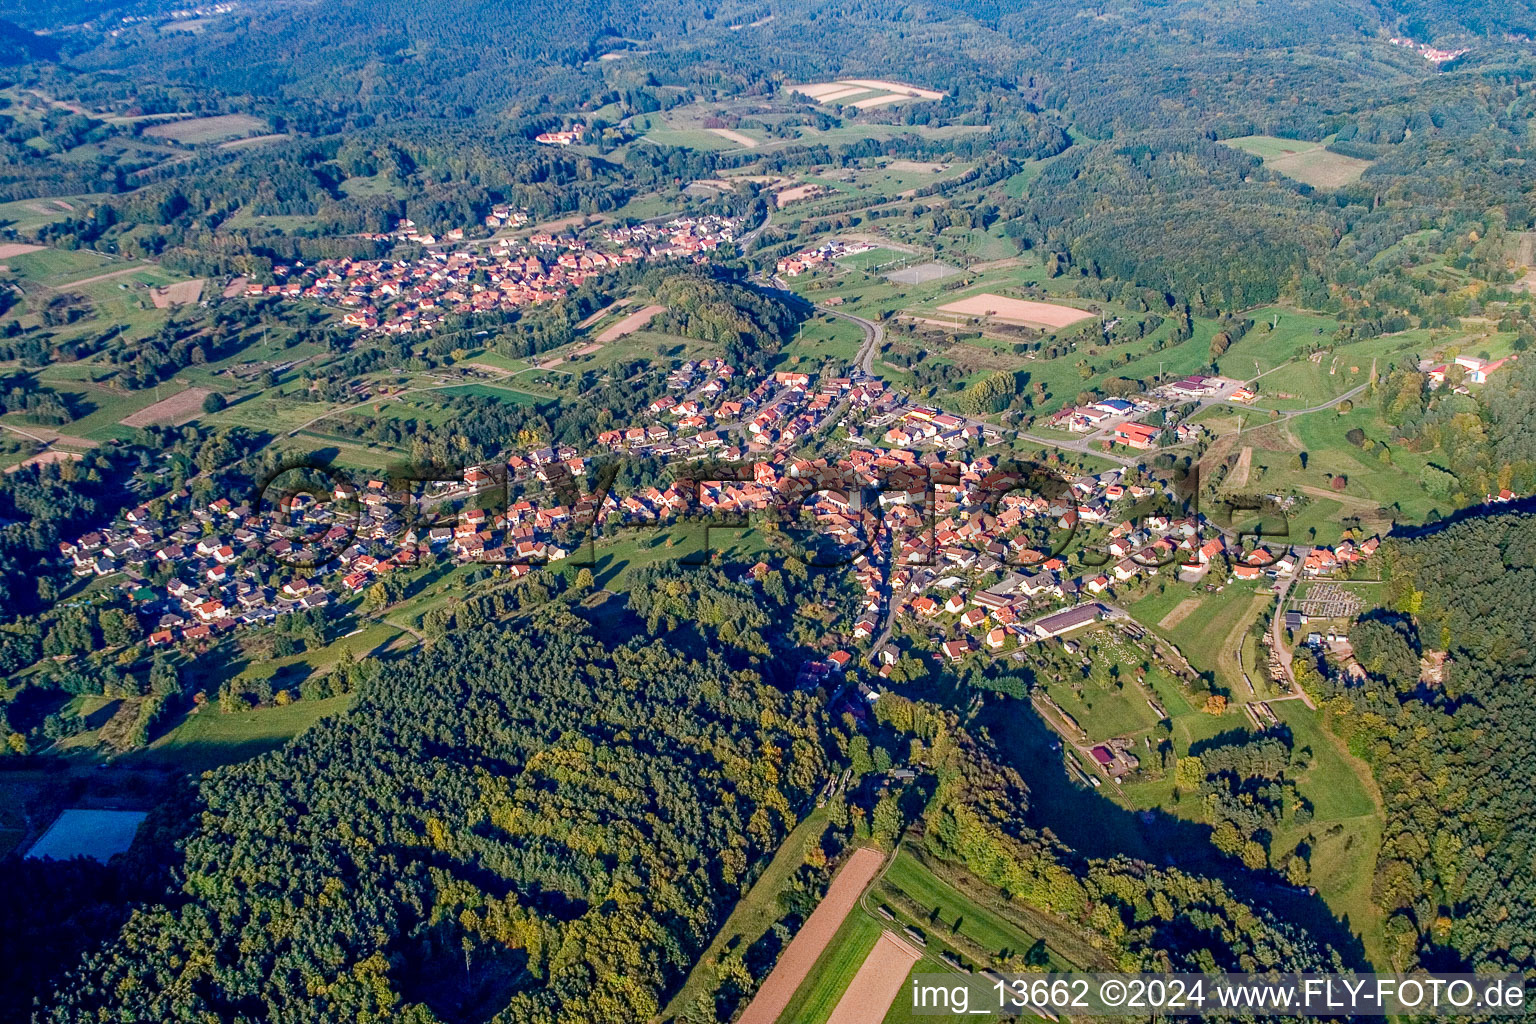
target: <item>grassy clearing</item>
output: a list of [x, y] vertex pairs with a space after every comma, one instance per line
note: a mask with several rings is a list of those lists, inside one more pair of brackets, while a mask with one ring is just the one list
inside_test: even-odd
[[78, 195], [18, 200], [0, 204], [0, 222], [23, 232], [29, 231], [65, 218], [82, 214], [93, 204], [105, 198], [105, 194], [83, 194]]
[[408, 191], [403, 183], [391, 181], [382, 175], [350, 177], [341, 183], [340, 188], [349, 198], [356, 198], [374, 196], [390, 196], [396, 198], [406, 198]]
[[[1098, 631], [1079, 639], [1084, 645], [1082, 658], [1090, 664], [1085, 671], [1065, 673], [1062, 681], [1050, 680], [1044, 682], [1045, 690], [1086, 732], [1090, 741], [1097, 742], [1150, 729], [1156, 722], [1156, 716], [1147, 705], [1142, 693], [1132, 680], [1131, 666], [1115, 659], [1111, 650], [1112, 639], [1108, 631]], [[1112, 669], [1119, 669], [1118, 679], [1110, 674]]]
[[595, 564], [592, 568], [597, 586], [614, 592], [628, 589], [628, 576], [637, 569], [664, 561], [701, 559], [707, 550], [714, 561], [739, 561], [758, 558], [769, 549], [761, 534], [751, 529], [740, 530], [695, 526], [656, 530], [623, 531], [615, 539], [602, 541], [595, 548]]
[[1225, 140], [1225, 144], [1256, 156], [1262, 160], [1266, 168], [1317, 188], [1331, 189], [1357, 181], [1373, 162], [1332, 152], [1325, 147], [1332, 141], [1332, 136], [1320, 142], [1310, 142], [1260, 135]]
[[1186, 585], [1171, 581], [1161, 593], [1154, 591], [1131, 604], [1128, 609], [1134, 618], [1152, 628], [1185, 599], [1195, 594], [1200, 598], [1200, 607], [1174, 626], [1157, 631], [1173, 642], [1197, 671], [1211, 673], [1229, 691], [1229, 700], [1246, 700], [1247, 691], [1241, 680], [1225, 678], [1219, 661], [1228, 637], [1236, 630], [1240, 630], [1273, 599], [1254, 584], [1240, 583], [1225, 584], [1219, 592], [1193, 591]]
[[166, 139], [188, 145], [197, 145], [237, 138], [268, 130], [268, 125], [262, 119], [242, 114], [230, 114], [168, 122], [144, 129], [142, 134], [149, 137]]
[[455, 397], [469, 395], [492, 398], [518, 405], [535, 405], [547, 401], [546, 397], [500, 385], [476, 383], [455, 387], [440, 389], [438, 393], [446, 397]]
[[644, 136], [644, 140], [660, 146], [687, 148], [704, 151], [736, 150], [743, 148], [740, 144], [704, 129], [658, 128], [650, 131]]
[[1382, 914], [1372, 901], [1371, 893], [1383, 829], [1380, 804], [1368, 767], [1350, 756], [1327, 729], [1320, 713], [1308, 710], [1299, 700], [1272, 704], [1279, 718], [1291, 728], [1297, 748], [1309, 748], [1314, 756], [1313, 766], [1299, 783], [1300, 794], [1313, 803], [1316, 817], [1310, 824], [1284, 830], [1273, 839], [1272, 854], [1280, 857], [1306, 842], [1310, 852], [1311, 880], [1330, 908], [1362, 939], [1368, 956], [1378, 967], [1386, 967]]
[[795, 369], [803, 363], [808, 367], [819, 365], [822, 360], [833, 359], [842, 362], [852, 362], [863, 342], [863, 331], [857, 324], [843, 319], [827, 316], [816, 316], [806, 321], [795, 339], [784, 347], [778, 369]]
[[[1315, 528], [1319, 542], [1338, 538], [1339, 526], [1325, 514], [1336, 509], [1343, 516], [1359, 516], [1376, 529], [1384, 524], [1376, 510], [1386, 507], [1392, 517], [1420, 522], [1432, 508], [1448, 511], [1448, 500], [1435, 498], [1425, 490], [1419, 479], [1424, 467], [1440, 458], [1437, 452], [1413, 452], [1391, 445], [1376, 445], [1370, 452], [1350, 444], [1345, 435], [1352, 429], [1361, 429], [1368, 438], [1378, 442], [1391, 438], [1390, 429], [1370, 406], [1359, 405], [1343, 416], [1331, 408], [1293, 418], [1280, 425], [1266, 426], [1245, 433], [1243, 443], [1255, 445], [1253, 462], [1264, 470], [1252, 483], [1267, 491], [1294, 489], [1314, 500], [1320, 509], [1303, 509], [1290, 523], [1294, 539], [1306, 541], [1306, 531]], [[1344, 491], [1333, 491], [1329, 481], [1338, 475], [1347, 479]], [[1307, 452], [1304, 468], [1296, 468], [1293, 458], [1296, 450]]]
[[245, 760], [280, 747], [322, 718], [345, 710], [351, 699], [349, 695], [318, 700], [298, 701], [290, 705], [223, 714], [212, 704], [188, 716], [167, 734], [154, 742], [144, 751], [130, 756], [135, 760], [170, 762], [188, 771], [197, 772]]
[[90, 272], [100, 272], [115, 261], [93, 250], [69, 250], [54, 248], [47, 248], [7, 258], [5, 262], [12, 272], [27, 281], [54, 286], [67, 282], [71, 277], [90, 276]]
[[291, 442], [285, 442], [280, 446], [285, 449], [293, 448], [307, 455], [328, 456], [338, 468], [352, 468], [369, 472], [387, 469], [401, 464], [409, 454], [404, 450], [377, 443], [367, 445], [315, 430], [304, 430], [299, 432]]
[[478, 351], [465, 357], [464, 363], [480, 364], [496, 369], [513, 372], [529, 369], [531, 364], [524, 360], [512, 358], [490, 351]]
[[[114, 388], [87, 383], [63, 384], [49, 382], [50, 386], [63, 396], [72, 397], [75, 408], [83, 413], [78, 419], [55, 428], [68, 435], [103, 441], [119, 436], [133, 436], [133, 429], [120, 427], [119, 420], [183, 389], [174, 385], [163, 386], [158, 392], [153, 388], [142, 391], [121, 391]], [[5, 422], [24, 427], [30, 422], [21, 414], [9, 414], [0, 418]]]
[[1338, 328], [1338, 322], [1329, 316], [1277, 306], [1272, 306], [1251, 311], [1244, 315], [1255, 322], [1255, 326], [1220, 359], [1221, 371], [1239, 377], [1264, 372], [1299, 357], [1306, 348], [1330, 342], [1333, 334]]

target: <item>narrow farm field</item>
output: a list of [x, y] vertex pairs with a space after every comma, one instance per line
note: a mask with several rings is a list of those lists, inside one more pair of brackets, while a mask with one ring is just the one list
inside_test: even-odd
[[938, 874], [939, 866], [930, 867], [929, 862], [903, 846], [872, 892], [868, 902], [884, 901], [900, 917], [921, 929], [933, 940], [941, 941], [969, 960], [975, 961], [979, 952], [999, 960], [1022, 955], [1040, 943], [1052, 970], [1070, 970], [1074, 966], [1066, 957], [1051, 949], [1043, 936], [1027, 929], [1012, 912], [1007, 916], [976, 901], [970, 895]]
[[883, 928], [877, 919], [855, 907], [835, 934], [810, 972], [778, 1018], [779, 1024], [824, 1024], [849, 984], [878, 940]]

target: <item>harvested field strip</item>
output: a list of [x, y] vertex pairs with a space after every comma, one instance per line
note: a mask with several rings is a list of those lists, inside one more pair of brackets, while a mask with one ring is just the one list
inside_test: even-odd
[[947, 94], [941, 91], [930, 90], [885, 80], [848, 79], [850, 80], [839, 80], [839, 84], [863, 86], [867, 88], [891, 91], [932, 100], [941, 99]]
[[817, 98], [819, 102], [829, 104], [843, 101], [855, 96], [863, 96], [871, 91], [861, 86], [849, 86], [835, 89], [829, 92], [824, 92]]
[[197, 303], [201, 297], [205, 279], [195, 279], [164, 286], [151, 288], [151, 299], [156, 309], [162, 309], [177, 305]]
[[737, 1024], [774, 1024], [785, 1008], [884, 861], [884, 855], [875, 849], [861, 848], [856, 850], [831, 884], [826, 894], [780, 957], [777, 963], [739, 1020]]
[[1062, 328], [1085, 319], [1093, 318], [1094, 314], [1068, 306], [1010, 298], [990, 293], [983, 293], [937, 307], [942, 311], [1042, 326], [1052, 329]]
[[737, 143], [746, 148], [756, 148], [760, 143], [750, 136], [730, 129], [715, 128], [707, 130], [723, 138]]
[[578, 329], [585, 330], [593, 326], [611, 312], [617, 310], [626, 304], [629, 300], [621, 300], [598, 310], [582, 320], [577, 325]]
[[885, 931], [867, 957], [830, 1016], [828, 1024], [879, 1024], [902, 989], [912, 966], [922, 958], [921, 952], [889, 931]]
[[1251, 472], [1253, 449], [1250, 445], [1243, 447], [1238, 460], [1225, 482], [1225, 486], [1230, 489], [1239, 489], [1246, 486]]
[[50, 450], [30, 457], [17, 464], [6, 469], [5, 473], [12, 473], [27, 467], [66, 461], [79, 461], [84, 457], [79, 453], [56, 450]]

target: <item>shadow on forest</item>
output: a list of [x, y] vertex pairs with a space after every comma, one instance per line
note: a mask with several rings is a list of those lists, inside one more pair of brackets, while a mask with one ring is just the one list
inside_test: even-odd
[[1458, 523], [1468, 520], [1499, 515], [1519, 514], [1524, 515], [1536, 514], [1536, 496], [1530, 496], [1498, 504], [1482, 504], [1469, 506], [1421, 525], [1396, 524], [1388, 536], [1400, 540], [1412, 540], [1435, 535]]
[[1010, 764], [1018, 770], [1030, 789], [1028, 823], [1036, 829], [1049, 830], [1076, 852], [1090, 858], [1128, 857], [1223, 880], [1240, 898], [1305, 928], [1311, 935], [1337, 950], [1347, 968], [1371, 969], [1363, 947], [1347, 919], [1338, 919], [1320, 897], [1290, 885], [1268, 872], [1254, 871], [1219, 853], [1210, 842], [1210, 828], [1159, 810], [1131, 812], [1097, 792], [1074, 784], [1061, 766], [1056, 734], [1045, 725], [1025, 700], [992, 700], [979, 717]]

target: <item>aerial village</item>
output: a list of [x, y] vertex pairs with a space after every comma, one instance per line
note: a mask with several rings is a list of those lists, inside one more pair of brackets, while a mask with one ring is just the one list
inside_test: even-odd
[[[592, 453], [565, 446], [513, 452], [500, 465], [472, 467], [415, 495], [393, 490], [385, 479], [337, 484], [330, 494], [273, 494], [259, 508], [222, 498], [157, 521], [146, 507], [130, 510], [118, 523], [59, 546], [79, 576], [123, 575], [119, 585], [135, 603], [150, 646], [203, 642], [228, 629], [265, 624], [286, 613], [318, 609], [356, 595], [387, 574], [442, 560], [500, 566], [515, 576], [570, 557], [585, 541], [694, 516], [812, 518], [819, 536], [848, 552], [846, 567], [864, 609], [843, 640], [884, 676], [899, 657], [894, 632], [946, 661], [999, 656], [1114, 615], [1116, 593], [1163, 572], [1185, 580], [1239, 581], [1291, 575], [1326, 577], [1371, 555], [1377, 542], [1302, 550], [1245, 549], [1201, 514], [1135, 515], [1124, 511], [1155, 498], [1171, 509], [1178, 501], [1169, 486], [1132, 467], [1058, 481], [1056, 488], [1015, 478], [994, 454], [968, 458], [962, 454], [1002, 440], [996, 428], [911, 401], [878, 379], [857, 374], [820, 380], [804, 372], [776, 372], [755, 379], [717, 358], [686, 362], [669, 377], [669, 394], [651, 403], [644, 422], [601, 434]], [[588, 471], [616, 453], [666, 462], [715, 461], [735, 465], [734, 478], [640, 488], [632, 493], [587, 494]], [[847, 428], [852, 448], [835, 463], [798, 455], [807, 442], [835, 424]], [[856, 656], [842, 649], [808, 673], [842, 670]]]
[[[1347, 574], [1376, 551], [1375, 538], [1314, 547], [1256, 545], [1187, 507], [1167, 480], [1126, 458], [1120, 468], [1078, 477], [1021, 480], [996, 451], [1006, 430], [917, 400], [854, 367], [845, 376], [744, 371], [719, 358], [698, 358], [674, 366], [663, 394], [629, 425], [600, 432], [588, 452], [565, 445], [507, 452], [504, 460], [406, 494], [383, 479], [336, 483], [330, 493], [271, 494], [258, 508], [224, 498], [195, 507], [184, 493], [177, 513], [157, 520], [146, 507], [59, 547], [79, 576], [121, 576], [150, 646], [207, 644], [224, 632], [351, 600], [391, 574], [447, 561], [522, 575], [581, 554], [627, 530], [654, 529], [687, 519], [752, 524], [768, 519], [813, 525], [818, 538], [844, 552], [842, 568], [860, 611], [828, 640], [835, 650], [800, 667], [800, 683], [812, 687], [860, 662], [868, 667], [847, 698], [857, 714], [906, 654], [952, 663], [1023, 656], [1026, 648], [1112, 620], [1130, 629], [1120, 602], [1161, 576], [1212, 590], [1243, 582], [1259, 587]], [[332, 260], [274, 268], [280, 284], [250, 286], [249, 293], [319, 301], [346, 310], [344, 321], [366, 332], [424, 331], [445, 314], [549, 302], [616, 266], [652, 258], [701, 260], [735, 236], [736, 224], [710, 216], [661, 223], [465, 244], [462, 230], [439, 241], [403, 220], [392, 234], [426, 248], [416, 260]], [[1203, 429], [1187, 413], [1212, 401], [1252, 403], [1257, 392], [1238, 381], [1196, 374], [1164, 382], [1146, 393], [1062, 408], [1047, 425], [1136, 454], [1196, 439]], [[706, 464], [721, 478], [645, 486], [628, 493], [589, 493], [588, 481], [604, 460], [639, 458], [685, 467]], [[855, 241], [786, 256], [778, 270], [789, 275], [854, 251]], [[805, 454], [838, 427], [846, 437], [846, 452], [832, 459]], [[485, 220], [492, 231], [527, 223], [523, 212], [498, 206]], [[1092, 753], [1109, 778], [1126, 769], [1128, 753]], [[1469, 381], [1500, 364], [1457, 358]], [[745, 577], [760, 580], [772, 569], [761, 561]]]
[[[455, 228], [441, 240], [419, 232], [412, 220], [402, 220], [390, 237], [428, 247], [418, 259], [335, 259], [273, 267], [276, 284], [249, 284], [246, 294], [312, 300], [344, 310], [343, 322], [368, 332], [396, 335], [427, 331], [449, 314], [513, 310], [530, 305], [559, 300], [594, 276], [627, 264], [652, 258], [701, 259], [735, 237], [736, 225], [726, 218], [705, 216], [676, 218], [666, 223], [607, 228], [593, 238], [537, 232], [524, 241], [505, 236], [449, 250], [446, 243], [465, 243], [466, 230]], [[486, 218], [486, 228], [526, 223], [527, 214], [498, 205]]]

